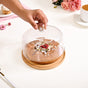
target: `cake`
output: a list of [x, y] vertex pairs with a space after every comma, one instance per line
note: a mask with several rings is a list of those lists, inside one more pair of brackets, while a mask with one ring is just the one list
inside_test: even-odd
[[53, 40], [49, 39], [40, 38], [40, 39], [32, 41], [26, 44], [24, 50], [24, 54], [28, 60], [32, 61], [39, 64], [47, 64], [52, 63], [57, 60], [60, 55], [59, 51], [60, 53], [59, 48], [59, 43]]
[[1, 10], [2, 14], [6, 15], [11, 13], [11, 11], [7, 8], [5, 6], [1, 6]]

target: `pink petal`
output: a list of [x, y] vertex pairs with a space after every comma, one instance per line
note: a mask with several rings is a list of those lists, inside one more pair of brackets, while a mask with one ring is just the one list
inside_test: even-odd
[[71, 11], [79, 10], [81, 7], [81, 0], [63, 0], [62, 4], [61, 5], [62, 8], [66, 10], [69, 9]]
[[63, 2], [68, 2], [68, 0], [63, 0]]
[[66, 10], [68, 10], [69, 9], [68, 4], [68, 2], [62, 2], [61, 5], [62, 8]]

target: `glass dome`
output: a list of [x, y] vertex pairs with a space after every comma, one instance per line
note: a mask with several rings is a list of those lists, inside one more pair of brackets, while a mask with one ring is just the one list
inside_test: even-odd
[[43, 64], [47, 64], [51, 63], [55, 61], [63, 54], [64, 50], [63, 46], [61, 45], [62, 41], [62, 32], [57, 28], [53, 26], [48, 25], [47, 28], [48, 29], [40, 30], [36, 30], [32, 28], [31, 28], [24, 33], [23, 38], [22, 44], [23, 48], [22, 46], [23, 50], [23, 55], [29, 60], [36, 63]]

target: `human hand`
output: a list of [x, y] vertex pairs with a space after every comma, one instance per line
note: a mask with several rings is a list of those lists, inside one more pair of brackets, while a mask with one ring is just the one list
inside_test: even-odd
[[[30, 23], [34, 29], [38, 29], [39, 27], [43, 27], [43, 25], [46, 30], [46, 27], [48, 20], [46, 16], [43, 12], [43, 11], [39, 9], [35, 10], [30, 10], [26, 9], [24, 10], [23, 10], [21, 15], [20, 16], [22, 19]], [[38, 23], [35, 22], [36, 20], [37, 22]]]

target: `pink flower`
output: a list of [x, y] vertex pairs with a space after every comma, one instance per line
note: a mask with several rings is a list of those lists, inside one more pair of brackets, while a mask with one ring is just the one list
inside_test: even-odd
[[63, 0], [63, 2], [68, 2], [68, 0]]
[[63, 9], [72, 11], [79, 10], [81, 6], [81, 0], [63, 0], [63, 3], [62, 1], [61, 6]]
[[0, 25], [0, 30], [2, 30], [6, 29], [6, 26], [4, 25]]
[[76, 0], [78, 1], [74, 3], [76, 3], [76, 9], [79, 10], [81, 6], [81, 0]]
[[68, 2], [69, 10], [71, 11], [75, 11], [76, 9], [75, 3], [71, 1], [72, 2]]
[[66, 10], [68, 10], [69, 9], [68, 2], [62, 2], [61, 5], [62, 8]]

